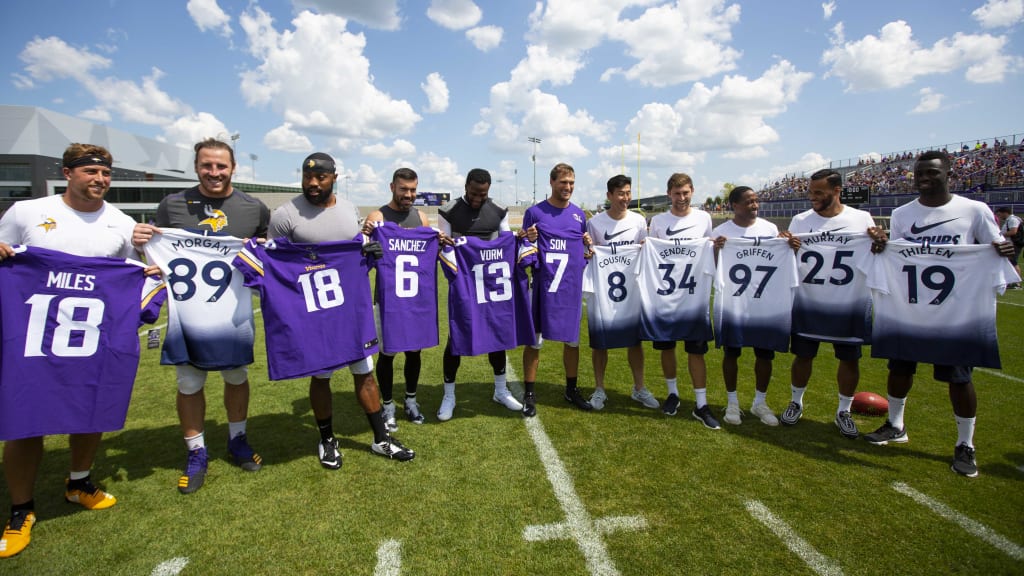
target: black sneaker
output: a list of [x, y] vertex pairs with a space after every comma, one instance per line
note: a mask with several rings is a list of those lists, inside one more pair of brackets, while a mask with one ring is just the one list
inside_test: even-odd
[[859, 434], [857, 427], [851, 416], [850, 411], [842, 411], [836, 414], [834, 422], [843, 436], [850, 439], [856, 439]]
[[334, 437], [328, 440], [321, 440], [318, 444], [318, 452], [319, 460], [322, 466], [327, 469], [334, 470], [340, 469], [343, 463], [343, 459], [338, 447], [337, 441]]
[[781, 415], [780, 422], [784, 425], [794, 425], [799, 421], [802, 416], [803, 410], [803, 406], [799, 403], [791, 401]]
[[537, 414], [536, 405], [536, 398], [534, 393], [526, 393], [522, 402], [523, 406], [522, 412], [524, 417], [533, 417]]
[[707, 428], [714, 430], [720, 429], [720, 424], [713, 416], [709, 405], [705, 404], [704, 406], [694, 409], [692, 413], [693, 417], [701, 422]]
[[400, 461], [407, 461], [412, 460], [415, 456], [415, 452], [405, 447], [397, 440], [388, 435], [384, 441], [380, 442], [371, 443], [371, 451], [376, 454]]
[[971, 478], [978, 477], [978, 471], [975, 458], [975, 449], [964, 444], [960, 444], [955, 447], [954, 459], [950, 469], [961, 475]]
[[593, 410], [593, 407], [588, 400], [583, 397], [578, 388], [573, 388], [571, 389], [567, 389], [564, 395], [565, 400], [581, 410], [588, 411]]
[[864, 436], [865, 440], [877, 445], [886, 445], [889, 443], [906, 443], [909, 439], [904, 426], [902, 429], [897, 429], [887, 420], [884, 424], [875, 431]]
[[679, 397], [675, 394], [669, 394], [668, 396], [662, 405], [661, 409], [664, 414], [671, 416], [676, 415], [680, 401]]

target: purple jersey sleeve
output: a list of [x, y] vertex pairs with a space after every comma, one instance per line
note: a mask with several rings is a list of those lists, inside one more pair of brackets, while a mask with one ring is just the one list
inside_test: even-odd
[[375, 228], [371, 238], [380, 242], [384, 257], [376, 261], [378, 298], [382, 347], [383, 352], [390, 354], [433, 347], [438, 345], [437, 274], [437, 264], [439, 245], [437, 232], [427, 227], [407, 229], [393, 223], [385, 222]]

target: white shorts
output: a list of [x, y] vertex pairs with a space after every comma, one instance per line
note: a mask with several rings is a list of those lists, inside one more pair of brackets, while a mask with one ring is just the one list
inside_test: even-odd
[[[201, 369], [188, 364], [176, 365], [177, 381], [178, 389], [182, 394], [189, 395], [196, 394], [204, 388], [207, 376], [210, 371]], [[220, 371], [225, 383], [233, 385], [244, 384], [247, 380], [247, 372], [248, 366], [244, 366], [236, 368]]]

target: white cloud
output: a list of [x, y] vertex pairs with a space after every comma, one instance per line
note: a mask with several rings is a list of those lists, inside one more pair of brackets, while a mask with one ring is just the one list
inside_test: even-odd
[[290, 152], [305, 152], [313, 149], [313, 145], [309, 138], [293, 129], [291, 123], [285, 122], [285, 123], [269, 131], [263, 138], [263, 145], [272, 150], [276, 150]]
[[296, 13], [308, 8], [317, 13], [326, 15], [331, 14], [356, 21], [371, 28], [386, 30], [398, 30], [401, 24], [401, 20], [398, 10], [397, 0], [383, 0], [338, 2], [338, 0], [291, 0]]
[[79, 113], [78, 116], [91, 121], [99, 123], [106, 123], [111, 121], [111, 116], [107, 110], [100, 108], [93, 108], [91, 109], [85, 110]]
[[822, 4], [821, 5], [823, 12], [823, 18], [826, 20], [830, 20], [834, 13], [836, 8], [836, 4], [835, 0], [830, 1]]
[[164, 127], [164, 137], [168, 142], [189, 148], [196, 142], [210, 137], [217, 138], [229, 133], [224, 124], [211, 114], [204, 112], [196, 114], [189, 114], [181, 116]]
[[1008, 27], [1013, 26], [1024, 19], [1024, 0], [988, 0], [985, 5], [978, 8], [971, 13], [972, 17], [977, 21], [985, 28]]
[[930, 88], [926, 87], [921, 89], [919, 92], [921, 99], [917, 106], [909, 113], [914, 114], [920, 114], [932, 112], [939, 110], [945, 95], [935, 92]]
[[[278, 32], [270, 16], [257, 5], [240, 16], [240, 23], [247, 36], [251, 55], [261, 62], [257, 68], [242, 73], [241, 89], [247, 104], [255, 106], [269, 106], [298, 129], [346, 138], [375, 139], [410, 131], [421, 118], [405, 100], [396, 100], [374, 86], [369, 61], [363, 53], [366, 43], [365, 35], [347, 32], [344, 18], [333, 15], [318, 15], [307, 11], [299, 14], [290, 22], [295, 29]], [[316, 90], [309, 90], [309, 78], [318, 78]]]
[[71, 78], [83, 83], [92, 83], [96, 71], [111, 68], [112, 62], [108, 58], [91, 53], [90, 50], [74, 48], [58, 37], [52, 36], [44, 39], [36, 37], [28, 43], [19, 55], [20, 60], [25, 63], [25, 70], [30, 83], [37, 81], [46, 82], [56, 79]]
[[430, 20], [446, 28], [453, 30], [459, 30], [475, 26], [482, 19], [482, 10], [471, 0], [432, 0], [426, 14]]
[[941, 38], [930, 48], [924, 48], [915, 40], [910, 26], [904, 20], [885, 24], [878, 36], [868, 35], [859, 40], [847, 42], [843, 37], [843, 29], [841, 23], [833, 29], [832, 47], [823, 54], [822, 62], [831, 67], [825, 76], [837, 76], [845, 82], [848, 90], [856, 92], [889, 89], [907, 85], [924, 76], [948, 73], [964, 68], [966, 80], [976, 83], [1001, 82], [1009, 72], [1021, 67], [1022, 58], [1004, 52], [1009, 39], [1005, 36], [977, 35], [957, 33], [951, 38]]
[[414, 167], [420, 177], [418, 189], [421, 192], [450, 192], [452, 199], [462, 195], [464, 191], [465, 175], [460, 172], [457, 162], [448, 157], [443, 157], [433, 153], [427, 153], [419, 156]]
[[427, 97], [428, 101], [428, 106], [424, 108], [424, 113], [443, 113], [448, 109], [449, 103], [449, 89], [443, 77], [438, 72], [433, 72], [428, 75], [424, 83], [419, 84], [421, 88]]
[[503, 37], [503, 28], [496, 26], [484, 26], [468, 29], [465, 34], [467, 38], [473, 43], [476, 48], [482, 52], [487, 52], [495, 48], [500, 44]]
[[230, 23], [231, 18], [220, 8], [216, 0], [189, 0], [187, 4], [187, 11], [194, 22], [201, 31], [214, 30], [219, 30], [220, 35], [224, 37], [230, 37], [232, 34]]
[[403, 139], [396, 139], [390, 146], [380, 143], [369, 145], [362, 147], [361, 151], [364, 155], [376, 158], [384, 159], [408, 156], [413, 156], [416, 152], [416, 147], [410, 142]]

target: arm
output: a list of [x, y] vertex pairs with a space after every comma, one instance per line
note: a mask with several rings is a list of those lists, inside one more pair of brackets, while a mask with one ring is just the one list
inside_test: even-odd
[[[379, 210], [375, 210], [368, 215], [364, 221], [361, 232], [366, 236], [370, 236], [374, 228], [378, 222], [383, 222], [383, 213]], [[421, 221], [423, 215], [421, 212]]]

